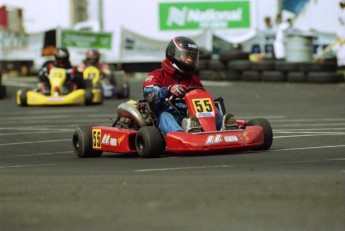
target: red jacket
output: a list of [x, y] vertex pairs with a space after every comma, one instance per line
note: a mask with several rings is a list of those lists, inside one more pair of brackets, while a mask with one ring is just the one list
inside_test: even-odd
[[180, 75], [176, 69], [172, 67], [169, 60], [165, 59], [162, 63], [162, 69], [158, 69], [153, 71], [148, 74], [143, 84], [143, 88], [148, 87], [154, 86], [161, 87], [166, 87], [166, 89], [169, 85], [176, 84], [182, 84], [186, 86], [186, 87], [190, 87], [194, 86], [203, 87], [203, 86], [198, 75], [194, 74], [190, 76], [184, 76], [181, 78], [177, 78], [177, 75]]

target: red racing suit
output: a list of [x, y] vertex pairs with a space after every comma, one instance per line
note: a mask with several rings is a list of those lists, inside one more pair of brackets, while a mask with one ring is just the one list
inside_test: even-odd
[[[174, 115], [176, 114], [176, 111], [169, 105], [165, 103], [166, 98], [170, 98], [170, 93], [167, 88], [171, 85], [178, 84], [184, 85], [188, 88], [194, 86], [203, 87], [199, 77], [195, 74], [189, 75], [181, 75], [171, 64], [169, 60], [165, 59], [162, 63], [162, 68], [153, 71], [148, 74], [143, 84], [143, 94], [145, 99], [154, 109], [158, 117], [163, 111], [169, 112]], [[179, 118], [177, 121], [181, 120]], [[186, 105], [183, 106], [186, 108]]]

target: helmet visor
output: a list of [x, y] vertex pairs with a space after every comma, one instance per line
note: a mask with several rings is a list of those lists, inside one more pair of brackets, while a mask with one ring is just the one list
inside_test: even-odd
[[190, 50], [180, 49], [176, 49], [174, 58], [185, 65], [190, 67], [190, 68], [194, 69], [197, 67], [199, 58], [199, 51], [197, 50]]

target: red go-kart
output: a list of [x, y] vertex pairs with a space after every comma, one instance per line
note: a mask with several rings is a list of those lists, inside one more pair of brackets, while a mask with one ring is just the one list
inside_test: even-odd
[[[248, 121], [242, 120], [237, 120], [237, 126], [234, 130], [220, 131], [216, 130], [215, 120], [217, 111], [216, 108], [225, 115], [225, 109], [222, 97], [214, 100], [211, 94], [204, 89], [199, 87], [192, 87], [188, 91], [183, 99], [188, 108], [188, 112], [189, 116], [194, 115], [199, 119], [203, 131], [195, 133], [179, 132], [171, 132], [165, 135], [161, 133], [155, 125], [157, 118], [150, 105], [144, 100], [133, 101], [133, 100], [120, 104], [117, 109], [117, 117], [112, 126], [85, 126], [77, 127], [72, 138], [74, 152], [81, 158], [90, 157], [100, 157], [103, 152], [122, 153], [136, 153], [143, 158], [152, 157], [159, 157], [162, 153], [167, 152], [177, 154], [187, 154], [218, 153], [228, 152], [242, 150], [266, 150], [270, 148], [272, 143], [273, 137], [271, 126], [267, 120], [262, 118], [252, 119]], [[178, 99], [173, 100], [167, 100], [176, 110], [180, 110], [177, 103]]]

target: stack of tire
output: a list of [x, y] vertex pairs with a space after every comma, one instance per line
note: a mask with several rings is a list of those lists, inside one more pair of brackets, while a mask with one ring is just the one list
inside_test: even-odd
[[199, 65], [199, 73], [201, 80], [210, 80], [231, 81], [235, 80], [252, 81], [281, 82], [296, 82], [327, 83], [333, 83], [344, 82], [344, 76], [337, 73], [337, 67], [336, 63], [323, 63], [305, 62], [297, 63], [273, 60], [267, 60], [256, 62], [251, 62], [249, 59], [249, 53], [243, 52], [239, 50], [228, 50], [226, 51], [220, 51], [218, 59], [212, 59], [210, 55], [201, 55]]

